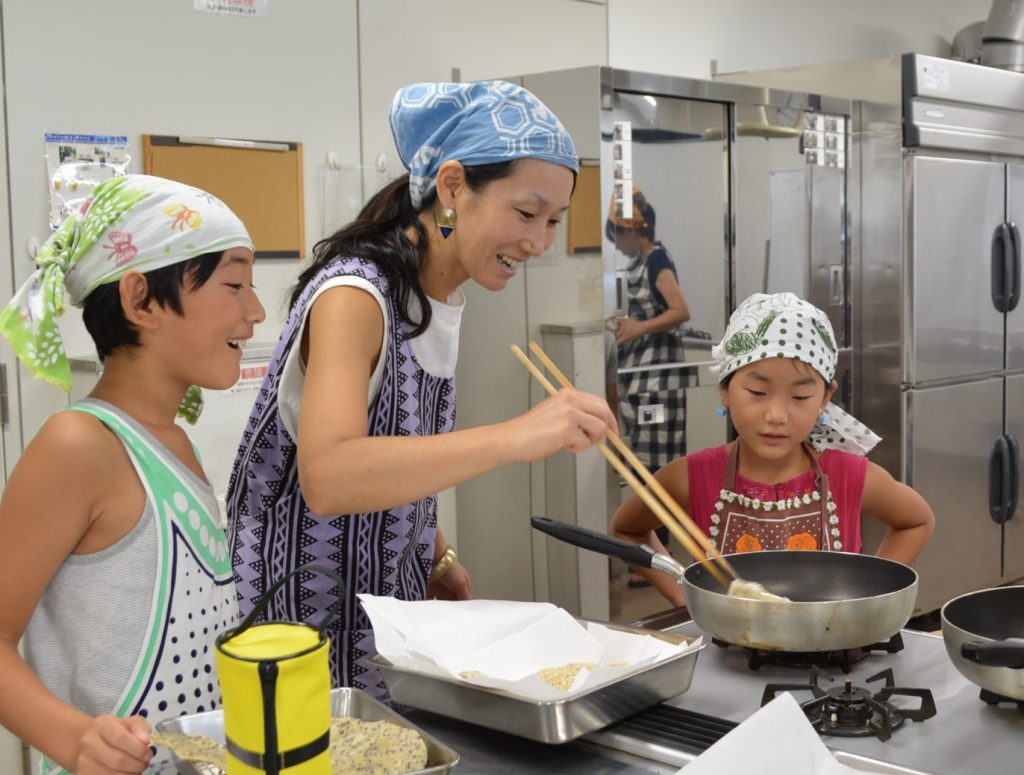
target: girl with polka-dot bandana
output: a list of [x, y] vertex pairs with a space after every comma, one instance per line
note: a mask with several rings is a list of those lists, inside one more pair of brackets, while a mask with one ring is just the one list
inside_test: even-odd
[[[198, 388], [227, 389], [238, 380], [243, 345], [265, 313], [252, 288], [254, 247], [242, 222], [219, 199], [190, 186], [150, 176], [130, 175], [101, 182], [90, 200], [52, 235], [36, 257], [39, 269], [0, 314], [0, 330], [34, 375], [69, 391], [70, 369], [56, 319], [64, 310], [64, 292], [79, 307], [104, 367], [90, 396], [49, 418], [25, 450], [8, 481], [0, 511], [0, 723], [42, 753], [42, 773], [176, 773], [169, 751], [149, 748], [151, 728], [159, 720], [220, 707], [220, 692], [213, 653], [216, 636], [237, 622], [237, 604], [230, 557], [215, 496], [187, 434], [175, 421], [177, 415], [194, 422], [202, 406]], [[25, 660], [16, 647], [24, 634]]]
[[[724, 553], [773, 550], [861, 551], [861, 513], [884, 522], [889, 528], [877, 555], [909, 564], [920, 554], [935, 524], [932, 509], [916, 492], [864, 457], [881, 439], [869, 429], [830, 401], [837, 385], [834, 379], [838, 353], [830, 321], [821, 310], [789, 293], [751, 295], [732, 314], [722, 341], [712, 349], [721, 397], [720, 414], [728, 414], [738, 436], [732, 443], [687, 455], [663, 467], [655, 476]], [[653, 530], [661, 523], [636, 494], [612, 516], [611, 534], [665, 551]], [[685, 603], [681, 589], [670, 576], [646, 568], [640, 571], [677, 607]]]

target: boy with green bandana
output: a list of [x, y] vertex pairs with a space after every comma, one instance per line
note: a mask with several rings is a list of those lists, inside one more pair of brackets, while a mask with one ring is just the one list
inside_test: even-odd
[[[151, 725], [160, 719], [219, 707], [213, 643], [218, 634], [235, 622], [237, 614], [230, 559], [213, 494], [190, 440], [174, 420], [177, 413], [194, 422], [202, 405], [197, 386], [225, 390], [238, 379], [242, 348], [265, 313], [252, 288], [253, 246], [244, 225], [222, 202], [201, 190], [159, 178], [131, 174], [99, 184], [92, 199], [53, 234], [35, 260], [41, 266], [0, 315], [0, 330], [33, 374], [68, 391], [70, 370], [55, 318], [63, 312], [63, 291], [83, 310], [83, 319], [105, 368], [90, 396], [51, 417], [28, 446], [10, 477], [0, 508], [0, 723], [43, 753], [43, 773], [173, 773], [166, 751], [149, 749]], [[24, 635], [25, 661], [16, 647]]]

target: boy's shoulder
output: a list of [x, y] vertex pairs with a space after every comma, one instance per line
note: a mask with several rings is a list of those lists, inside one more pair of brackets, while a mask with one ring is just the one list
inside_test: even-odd
[[117, 439], [98, 418], [85, 412], [70, 410], [63, 410], [53, 414], [48, 418], [29, 444], [25, 452], [44, 452], [55, 461], [64, 461], [76, 467], [103, 467], [106, 453], [121, 443]]

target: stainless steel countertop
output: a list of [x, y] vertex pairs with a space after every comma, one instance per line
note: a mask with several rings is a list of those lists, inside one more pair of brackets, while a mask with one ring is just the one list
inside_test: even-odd
[[[937, 715], [922, 722], [907, 721], [884, 742], [872, 737], [822, 737], [827, 747], [939, 775], [986, 775], [1021, 772], [1024, 753], [1024, 713], [1011, 703], [992, 707], [979, 700], [979, 688], [960, 675], [949, 660], [941, 636], [906, 630], [902, 632], [905, 648], [896, 654], [875, 654], [854, 665], [849, 675], [856, 685], [885, 668], [892, 668], [897, 687], [930, 688], [937, 707]], [[765, 685], [772, 682], [807, 683], [809, 669], [763, 665], [757, 672], [748, 669], [746, 655], [739, 649], [709, 645], [699, 655], [690, 689], [666, 704], [740, 722], [759, 708]], [[696, 635], [700, 631], [691, 621], [670, 631]], [[799, 702], [811, 698], [810, 693], [794, 693]], [[844, 674], [838, 669], [828, 670], [839, 682]], [[908, 697], [907, 707], [916, 707], [918, 700]], [[893, 698], [894, 704], [901, 705], [900, 698]]]
[[[922, 722], [905, 721], [885, 743], [872, 737], [822, 737], [831, 750], [852, 756], [843, 762], [856, 767], [855, 756], [934, 775], [998, 775], [1020, 771], [1024, 745], [1024, 713], [1011, 704], [988, 706], [979, 699], [979, 688], [961, 676], [947, 657], [941, 636], [906, 630], [902, 632], [905, 648], [896, 654], [876, 654], [854, 665], [849, 675], [856, 684], [888, 667], [893, 669], [896, 686], [931, 689], [938, 714]], [[455, 749], [462, 757], [457, 774], [520, 775], [552, 772], [583, 775], [671, 773], [686, 760], [673, 765], [655, 763], [596, 745], [601, 733], [564, 745], [546, 745], [416, 710], [404, 714], [413, 722]], [[755, 671], [748, 670], [746, 655], [739, 649], [709, 645], [699, 655], [690, 689], [665, 704], [740, 722], [759, 708], [766, 683], [805, 683], [810, 673], [809, 669], [766, 665]], [[699, 629], [690, 621], [669, 630], [697, 636]], [[829, 671], [839, 682], [844, 674], [836, 668]], [[809, 699], [810, 693], [796, 693], [797, 700]], [[908, 697], [907, 706], [916, 707], [917, 699]], [[902, 698], [892, 698], [895, 705], [903, 704]]]

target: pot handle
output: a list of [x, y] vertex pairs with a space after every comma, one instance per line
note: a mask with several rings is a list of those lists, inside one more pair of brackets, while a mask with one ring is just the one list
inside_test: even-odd
[[1006, 640], [985, 642], [971, 641], [961, 645], [961, 655], [969, 661], [982, 665], [994, 667], [1006, 667], [1014, 669], [1024, 668], [1024, 638], [1011, 638]]
[[535, 516], [530, 519], [533, 528], [564, 542], [610, 556], [617, 557], [631, 564], [650, 568], [657, 553], [647, 545], [631, 543], [599, 532], [543, 517]]

